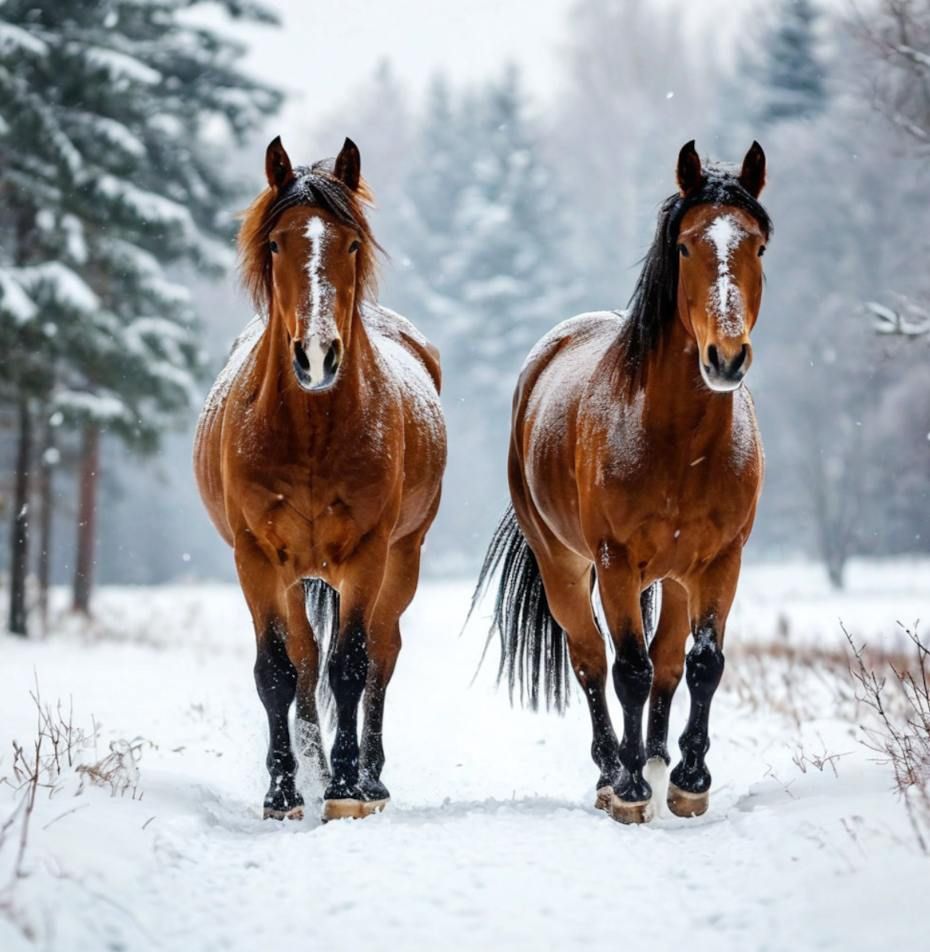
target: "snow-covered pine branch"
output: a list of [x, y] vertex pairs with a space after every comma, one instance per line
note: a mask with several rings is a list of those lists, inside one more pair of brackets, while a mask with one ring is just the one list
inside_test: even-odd
[[896, 310], [874, 301], [866, 302], [865, 309], [874, 319], [874, 327], [876, 332], [883, 335], [892, 335], [908, 337], [917, 337], [930, 334], [930, 312], [912, 302], [903, 299], [901, 309]]

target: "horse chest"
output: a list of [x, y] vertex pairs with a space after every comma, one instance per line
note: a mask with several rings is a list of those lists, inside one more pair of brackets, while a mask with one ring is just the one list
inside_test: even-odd
[[277, 448], [267, 447], [265, 452], [240, 463], [244, 477], [237, 479], [235, 485], [250, 487], [235, 500], [242, 520], [270, 558], [298, 576], [323, 575], [327, 568], [345, 561], [355, 550], [360, 540], [377, 525], [395, 494], [397, 480], [389, 459], [378, 458], [366, 450], [364, 439], [356, 441], [354, 450], [297, 452], [291, 447], [286, 456]]

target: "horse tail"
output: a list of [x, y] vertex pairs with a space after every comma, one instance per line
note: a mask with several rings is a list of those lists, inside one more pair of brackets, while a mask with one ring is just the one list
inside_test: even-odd
[[468, 616], [472, 615], [492, 576], [500, 570], [500, 579], [490, 628], [482, 660], [496, 631], [500, 639], [501, 655], [497, 683], [506, 678], [511, 704], [518, 684], [520, 702], [537, 711], [541, 696], [547, 708], [562, 713], [569, 702], [569, 664], [566, 633], [551, 614], [537, 561], [520, 528], [512, 506], [508, 506], [494, 533], [480, 572]]
[[657, 629], [660, 605], [661, 587], [661, 582], [655, 582], [641, 592], [640, 601], [641, 612], [643, 623], [643, 628], [646, 644], [650, 645]]
[[304, 580], [305, 603], [307, 616], [317, 642], [320, 661], [317, 683], [317, 701], [321, 716], [325, 715], [334, 716], [334, 701], [329, 681], [328, 670], [337, 640], [340, 610], [339, 592], [321, 579], [315, 578]]

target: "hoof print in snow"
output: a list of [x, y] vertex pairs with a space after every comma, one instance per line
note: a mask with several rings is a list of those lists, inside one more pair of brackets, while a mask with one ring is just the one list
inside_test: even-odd
[[707, 811], [709, 804], [709, 793], [705, 791], [700, 793], [691, 793], [678, 787], [673, 783], [669, 783], [667, 802], [669, 808], [674, 815], [681, 817], [695, 817], [703, 815]]

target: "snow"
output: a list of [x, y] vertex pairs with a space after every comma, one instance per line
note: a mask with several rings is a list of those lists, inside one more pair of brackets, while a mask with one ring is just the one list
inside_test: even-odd
[[60, 261], [50, 261], [40, 264], [19, 268], [16, 273], [22, 284], [30, 290], [34, 297], [40, 295], [44, 292], [50, 295], [55, 304], [66, 307], [80, 314], [92, 314], [100, 308], [99, 298], [77, 273]]
[[36, 306], [17, 280], [10, 273], [7, 269], [0, 268], [0, 309], [11, 315], [15, 323], [20, 324], [26, 323], [34, 317], [37, 311]]
[[407, 396], [414, 417], [427, 427], [434, 440], [445, 442], [445, 424], [438, 393], [431, 377], [423, 362], [408, 347], [392, 336], [373, 334], [372, 338], [378, 353], [396, 384]]
[[155, 85], [162, 81], [162, 75], [156, 70], [148, 66], [133, 56], [110, 49], [99, 47], [88, 47], [84, 53], [91, 64], [107, 71], [111, 80], [118, 82], [126, 80], [145, 85]]
[[105, 174], [96, 178], [95, 185], [102, 195], [123, 203], [148, 224], [170, 225], [182, 228], [188, 236], [196, 234], [196, 228], [188, 210], [180, 204], [150, 191], [145, 191], [112, 175]]
[[0, 21], [0, 52], [5, 56], [11, 56], [21, 50], [36, 56], [45, 57], [48, 53], [48, 44], [39, 37], [9, 22]]
[[[67, 769], [58, 795], [40, 791], [30, 829], [24, 869], [0, 914], [0, 947], [9, 952], [41, 947], [74, 950], [165, 948], [247, 950], [305, 945], [322, 948], [517, 950], [611, 948], [619, 937], [661, 936], [661, 945], [690, 951], [918, 948], [930, 925], [926, 896], [926, 859], [917, 850], [902, 806], [890, 792], [890, 772], [859, 745], [855, 723], [822, 702], [797, 724], [774, 708], [747, 704], [734, 686], [750, 669], [737, 648], [744, 639], [781, 637], [783, 614], [798, 641], [840, 643], [839, 616], [863, 636], [893, 640], [896, 617], [930, 616], [930, 560], [854, 563], [848, 594], [831, 594], [820, 567], [802, 563], [749, 566], [730, 627], [727, 671], [711, 717], [712, 798], [709, 814], [693, 821], [660, 815], [644, 827], [622, 827], [593, 809], [595, 774], [585, 705], [574, 702], [564, 719], [511, 710], [493, 684], [494, 657], [469, 687], [483, 645], [483, 619], [457, 638], [470, 592], [469, 582], [424, 583], [404, 623], [404, 646], [386, 704], [386, 779], [394, 798], [383, 816], [352, 822], [282, 824], [258, 819], [265, 784], [265, 722], [252, 680], [253, 638], [245, 603], [236, 587], [206, 585], [100, 591], [97, 622], [87, 624], [62, 615], [68, 593], [53, 591], [53, 636], [29, 642], [6, 636], [0, 678], [0, 775], [8, 773], [10, 742], [34, 737], [36, 715], [28, 693], [37, 684], [46, 703], [72, 703], [74, 723], [90, 731], [93, 716], [101, 729], [91, 761], [107, 756], [113, 741], [139, 751], [137, 788], [120, 796], [86, 782]], [[836, 771], [797, 767], [798, 745], [840, 754]], [[679, 691], [673, 713], [672, 738], [684, 722], [686, 690]], [[34, 931], [34, 947], [10, 920], [11, 915]], [[4, 817], [16, 794], [0, 785]], [[10, 865], [8, 846], [1, 850], [3, 883]]]
[[705, 232], [705, 236], [714, 247], [717, 259], [717, 281], [710, 287], [709, 298], [709, 310], [716, 318], [718, 329], [727, 336], [734, 337], [742, 334], [744, 330], [743, 305], [741, 291], [733, 279], [731, 264], [733, 252], [747, 234], [732, 214], [722, 214], [714, 219]]
[[256, 314], [235, 340], [226, 363], [214, 383], [207, 397], [201, 416], [202, 422], [209, 413], [216, 412], [223, 404], [235, 380], [251, 355], [255, 346], [265, 329], [265, 321]]
[[741, 386], [733, 393], [732, 402], [731, 443], [731, 460], [736, 471], [740, 472], [754, 455], [759, 444], [759, 438], [752, 398], [745, 386]]
[[54, 402], [57, 407], [67, 409], [71, 415], [86, 417], [101, 423], [120, 420], [132, 420], [128, 409], [124, 403], [114, 395], [105, 393], [94, 393], [62, 389], [58, 389], [54, 395]]

